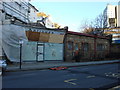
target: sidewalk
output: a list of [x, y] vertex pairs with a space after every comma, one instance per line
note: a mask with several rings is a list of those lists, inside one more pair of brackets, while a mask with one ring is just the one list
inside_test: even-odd
[[120, 60], [109, 60], [105, 61], [98, 61], [84, 62], [26, 62], [22, 63], [22, 68], [20, 69], [19, 67], [21, 66], [18, 64], [8, 65], [7, 70], [5, 71], [9, 72], [20, 71], [33, 70], [37, 70], [46, 69], [54, 67], [64, 66], [68, 67], [81, 66], [90, 65], [94, 65], [98, 64], [96, 65], [100, 64], [115, 63], [120, 63]]

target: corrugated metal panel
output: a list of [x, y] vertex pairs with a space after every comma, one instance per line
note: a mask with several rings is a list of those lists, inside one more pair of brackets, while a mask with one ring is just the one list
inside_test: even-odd
[[45, 53], [45, 57], [44, 55], [45, 60], [63, 60], [63, 44], [47, 43], [45, 43], [45, 51], [44, 49]]
[[36, 57], [37, 47], [37, 42], [24, 42], [24, 43], [22, 47], [22, 60], [25, 61], [36, 61]]

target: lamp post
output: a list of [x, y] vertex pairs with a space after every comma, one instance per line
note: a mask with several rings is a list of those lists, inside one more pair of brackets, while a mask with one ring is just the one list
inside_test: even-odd
[[19, 68], [21, 69], [22, 61], [22, 48], [23, 40], [21, 39], [19, 40], [20, 48], [20, 64]]

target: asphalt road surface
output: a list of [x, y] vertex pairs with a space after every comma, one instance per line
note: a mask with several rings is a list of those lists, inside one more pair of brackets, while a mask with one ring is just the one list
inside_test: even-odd
[[65, 70], [38, 70], [30, 71], [12, 72], [6, 72], [2, 79], [3, 79], [3, 88], [88, 88], [92, 90], [94, 88], [112, 88], [112, 87], [120, 85], [120, 64], [116, 63], [117, 64], [113, 64], [95, 65], [87, 66], [71, 67]]

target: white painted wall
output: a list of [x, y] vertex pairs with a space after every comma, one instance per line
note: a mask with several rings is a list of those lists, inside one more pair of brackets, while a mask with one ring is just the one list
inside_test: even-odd
[[[111, 27], [109, 20], [109, 18], [116, 18], [115, 9], [116, 6], [114, 5], [107, 5], [104, 11], [104, 16], [106, 16], [107, 20], [106, 19], [107, 25], [107, 27]], [[116, 24], [117, 23], [114, 23], [114, 27]]]
[[33, 23], [37, 22], [38, 19], [37, 14], [37, 9], [36, 11], [33, 7], [29, 6], [30, 8], [29, 19], [31, 23]]
[[108, 5], [107, 8], [107, 14], [108, 18], [115, 18], [115, 7], [117, 6], [113, 5]]
[[0, 56], [2, 56], [2, 17], [1, 19], [2, 15], [2, 12], [0, 10]]
[[117, 11], [117, 27], [120, 27], [120, 1], [118, 2]]

